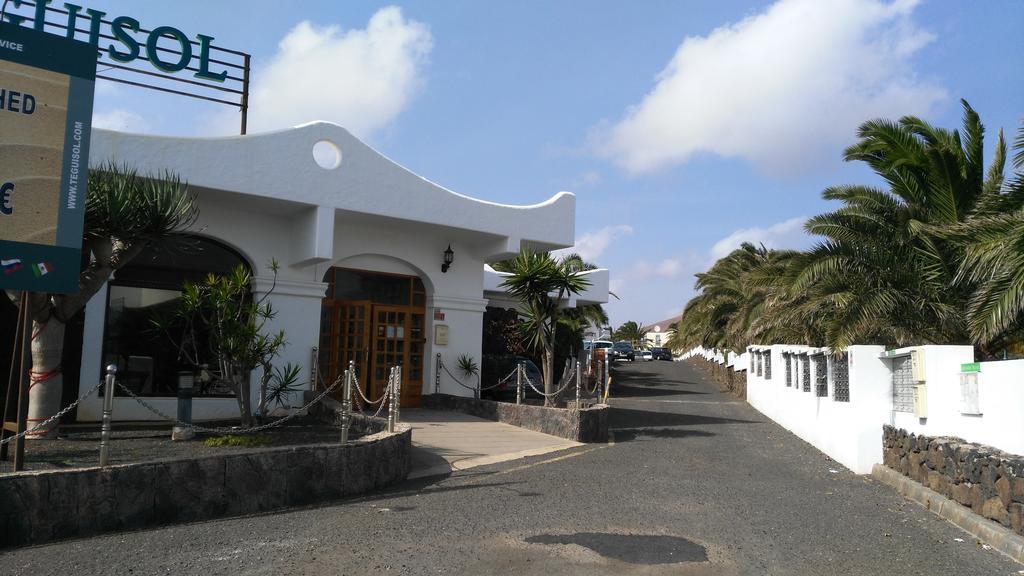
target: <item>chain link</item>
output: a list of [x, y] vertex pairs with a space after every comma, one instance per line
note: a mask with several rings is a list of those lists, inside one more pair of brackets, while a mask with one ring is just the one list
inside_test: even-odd
[[485, 387], [476, 387], [465, 384], [452, 374], [442, 359], [440, 361], [441, 368], [448, 376], [458, 384], [464, 388], [475, 391], [485, 391], [493, 389], [503, 385], [512, 377], [516, 374], [516, 369], [509, 373], [505, 378], [501, 379], [494, 385]]
[[375, 405], [379, 403], [383, 406], [384, 401], [387, 399], [389, 393], [386, 386], [384, 394], [378, 400], [372, 401], [362, 392], [362, 387], [354, 370], [352, 372], [353, 388], [367, 405]]
[[529, 377], [525, 370], [523, 372], [523, 378], [532, 389], [537, 393], [546, 398], [554, 397], [562, 393], [566, 389], [568, 388], [569, 382], [566, 382], [561, 388], [550, 394], [540, 391]]
[[15, 435], [4, 439], [0, 441], [0, 445], [5, 445], [22, 437], [33, 433], [46, 427], [53, 422], [57, 421], [77, 406], [78, 404], [98, 390], [105, 383], [101, 380], [97, 385], [88, 391], [58, 413], [52, 416], [35, 426]]
[[177, 418], [167, 415], [144, 400], [120, 382], [116, 382], [117, 386], [143, 407], [164, 420], [174, 422], [178, 425], [192, 429], [198, 432], [217, 434], [248, 434], [258, 432], [279, 426], [297, 417], [309, 408], [318, 403], [328, 394], [343, 382], [343, 377], [338, 377], [333, 384], [322, 392], [313, 400], [289, 415], [264, 425], [247, 428], [239, 428], [235, 427], [227, 428], [206, 427], [190, 423], [184, 423], [178, 422]]

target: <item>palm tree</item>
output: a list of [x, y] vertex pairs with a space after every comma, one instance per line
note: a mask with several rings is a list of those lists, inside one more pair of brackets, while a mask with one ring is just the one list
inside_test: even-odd
[[[193, 224], [198, 214], [198, 209], [194, 196], [176, 174], [166, 173], [156, 176], [141, 176], [134, 169], [109, 163], [90, 171], [86, 206], [83, 248], [90, 255], [89, 262], [80, 273], [78, 294], [30, 294], [28, 315], [32, 322], [32, 384], [29, 401], [29, 421], [38, 421], [56, 414], [60, 409], [63, 384], [60, 368], [66, 322], [88, 302], [116, 271], [124, 266], [149, 245], [161, 242]], [[56, 423], [34, 434], [40, 438], [58, 427]]]
[[701, 292], [688, 302], [671, 341], [671, 346], [677, 349], [696, 345], [740, 351], [755, 340], [774, 335], [778, 337], [788, 336], [780, 327], [756, 324], [767, 310], [781, 300], [785, 285], [780, 282], [797, 253], [790, 251], [772, 250], [744, 242], [741, 247], [719, 260], [706, 272], [697, 274], [696, 288]]
[[627, 321], [621, 325], [614, 333], [613, 337], [617, 340], [630, 342], [635, 347], [639, 347], [641, 341], [643, 341], [648, 331], [644, 330], [641, 324], [635, 321]]
[[858, 341], [900, 345], [923, 342], [953, 343], [970, 341], [965, 313], [973, 286], [970, 282], [955, 282], [963, 255], [963, 247], [942, 237], [941, 229], [966, 221], [986, 196], [999, 192], [1002, 183], [1005, 143], [1000, 132], [996, 145], [996, 155], [986, 174], [983, 162], [984, 131], [979, 115], [963, 100], [963, 133], [935, 127], [918, 118], [905, 117], [896, 122], [875, 119], [860, 126], [859, 142], [845, 151], [845, 160], [866, 162], [888, 185], [887, 189], [857, 185], [831, 187], [822, 192], [825, 199], [842, 201], [840, 209], [809, 219], [805, 230], [824, 238], [806, 254], [799, 256], [791, 272], [789, 298], [800, 304], [787, 309], [806, 315], [812, 310], [829, 346], [844, 347]]
[[[560, 304], [566, 296], [582, 292], [591, 283], [576, 272], [572, 265], [554, 260], [549, 253], [540, 253], [523, 249], [517, 257], [504, 263], [501, 269], [510, 273], [501, 284], [513, 296], [520, 300], [524, 319], [524, 330], [530, 346], [542, 354], [545, 394], [553, 394], [556, 386], [554, 372], [556, 331], [560, 314]], [[550, 396], [545, 398], [545, 404], [552, 404], [554, 400]]]
[[995, 351], [1022, 338], [1024, 330], [1022, 315], [1024, 311], [1024, 125], [1019, 130], [1014, 146], [1016, 152], [1013, 162], [1016, 172], [1003, 191], [995, 188], [995, 184], [987, 191], [974, 214], [964, 222], [943, 230], [943, 237], [958, 243], [964, 250], [964, 257], [957, 275], [958, 282], [976, 287], [970, 298], [967, 311], [969, 332], [986, 356], [993, 356]]

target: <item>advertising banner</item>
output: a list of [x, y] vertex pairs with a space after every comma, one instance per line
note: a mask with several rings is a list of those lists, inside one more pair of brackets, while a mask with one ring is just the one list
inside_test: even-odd
[[89, 44], [8, 24], [0, 24], [0, 289], [26, 290], [34, 292], [73, 293], [78, 290], [86, 196], [89, 143], [96, 68], [96, 48]]

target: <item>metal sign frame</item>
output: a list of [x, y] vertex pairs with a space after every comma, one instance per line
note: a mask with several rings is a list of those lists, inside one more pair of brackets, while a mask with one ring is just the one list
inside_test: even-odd
[[[241, 111], [240, 133], [246, 135], [249, 97], [251, 54], [214, 45], [212, 37], [198, 33], [193, 40], [176, 28], [163, 25], [153, 29], [142, 28], [134, 18], [123, 16], [106, 19], [106, 13], [68, 3], [59, 8], [48, 5], [53, 0], [4, 0], [4, 6], [0, 13], [0, 22], [32, 27], [36, 30], [62, 35], [67, 38], [87, 41], [98, 49], [96, 78], [234, 107]], [[210, 71], [214, 65], [218, 71]], [[141, 61], [147, 66], [137, 65]]]

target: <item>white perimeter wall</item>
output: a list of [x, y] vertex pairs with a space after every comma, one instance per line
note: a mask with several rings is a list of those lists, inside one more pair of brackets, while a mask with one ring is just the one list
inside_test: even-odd
[[751, 346], [743, 355], [725, 354], [701, 348], [692, 349], [684, 357], [700, 356], [708, 360], [732, 365], [735, 371], [748, 371], [750, 356], [763, 352], [771, 355], [772, 377], [758, 376], [756, 368], [747, 372], [747, 400], [751, 406], [856, 473], [868, 474], [874, 464], [882, 462], [882, 425], [889, 424], [919, 434], [934, 436], [955, 436], [971, 442], [986, 444], [1010, 453], [1024, 454], [1024, 360], [981, 363], [979, 386], [980, 415], [961, 414], [960, 364], [973, 362], [973, 349], [969, 346], [924, 346], [914, 348], [923, 352], [927, 395], [927, 418], [919, 418], [911, 412], [894, 411], [891, 355], [909, 354], [910, 347], [889, 352], [880, 346], [852, 346], [846, 349], [849, 366], [849, 402], [835, 401], [835, 383], [829, 373], [827, 396], [817, 397], [812, 371], [811, 391], [803, 392], [799, 367], [792, 373], [797, 385], [787, 387], [783, 353], [830, 352], [826, 349], [785, 345]]

